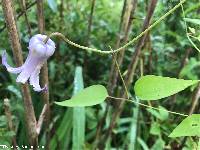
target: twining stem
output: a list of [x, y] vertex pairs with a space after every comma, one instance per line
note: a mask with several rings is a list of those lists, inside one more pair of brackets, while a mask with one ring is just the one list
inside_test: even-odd
[[170, 10], [162, 16], [156, 21], [146, 29], [137, 36], [127, 43], [121, 47], [115, 50], [111, 51], [104, 51], [94, 48], [92, 48], [80, 45], [75, 43], [71, 41], [66, 37], [62, 34], [58, 32], [51, 33], [45, 40], [44, 38], [44, 43], [46, 43], [50, 37], [52, 37], [56, 36], [61, 38], [66, 42], [69, 44], [79, 48], [85, 50], [98, 53], [103, 54], [107, 54], [116, 53], [120, 51], [125, 49], [127, 47], [132, 44], [148, 32], [163, 20], [171, 14], [185, 2], [187, 1], [185, 0], [183, 0], [181, 1]]
[[123, 98], [119, 98], [110, 96], [108, 96], [109, 98], [119, 100], [130, 102], [136, 104], [137, 104], [144, 107], [149, 108], [160, 111], [164, 111], [169, 113], [181, 116], [188, 117], [189, 115], [184, 114], [176, 112], [171, 111], [164, 109], [162, 109], [148, 105], [138, 102], [134, 101], [130, 99]]

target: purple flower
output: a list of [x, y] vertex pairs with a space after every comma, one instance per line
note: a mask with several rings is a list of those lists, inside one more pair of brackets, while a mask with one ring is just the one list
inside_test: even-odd
[[48, 40], [46, 44], [43, 42], [46, 37], [46, 35], [37, 34], [30, 39], [28, 50], [29, 48], [29, 53], [27, 58], [24, 64], [20, 67], [14, 68], [10, 66], [7, 62], [6, 53], [6, 51], [3, 52], [2, 57], [2, 64], [6, 67], [7, 71], [15, 74], [19, 74], [16, 80], [16, 82], [20, 82], [24, 84], [29, 78], [30, 84], [31, 85], [32, 85], [34, 90], [39, 92], [42, 91], [46, 91], [47, 89], [47, 85], [46, 85], [42, 88], [40, 87], [39, 80], [39, 76], [40, 70], [47, 59], [51, 56], [52, 56], [55, 50], [55, 43], [50, 39]]

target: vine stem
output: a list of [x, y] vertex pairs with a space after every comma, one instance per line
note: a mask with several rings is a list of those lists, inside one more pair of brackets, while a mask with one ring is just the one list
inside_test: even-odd
[[138, 102], [128, 99], [124, 98], [120, 98], [109, 96], [107, 97], [111, 99], [121, 100], [129, 102], [136, 104], [137, 104], [144, 107], [149, 108], [156, 110], [163, 111], [173, 114], [181, 116], [188, 117], [189, 115], [184, 114], [176, 112], [171, 111], [164, 109], [162, 109], [148, 105]]
[[[128, 88], [127, 90], [127, 88], [124, 80], [121, 72], [120, 69], [118, 62], [117, 62], [115, 54], [113, 52], [112, 57], [113, 55], [113, 59], [117, 68], [119, 74], [125, 89], [127, 99], [128, 98], [129, 98]], [[111, 47], [109, 46], [112, 51], [113, 51]]]
[[183, 0], [181, 1], [170, 10], [162, 16], [156, 21], [145, 30], [142, 32], [137, 36], [127, 43], [121, 47], [115, 50], [104, 51], [99, 49], [93, 48], [88, 47], [77, 44], [71, 41], [66, 37], [62, 34], [58, 32], [51, 33], [51, 34], [46, 37], [46, 39], [44, 39], [44, 43], [48, 43], [47, 42], [50, 37], [54, 37], [56, 36], [63, 39], [65, 42], [69, 44], [79, 48], [82, 49], [89, 51], [98, 53], [103, 54], [110, 54], [119, 52], [119, 51], [123, 50], [127, 47], [132, 44], [148, 32], [163, 20], [171, 14], [184, 3], [187, 1], [185, 0]]

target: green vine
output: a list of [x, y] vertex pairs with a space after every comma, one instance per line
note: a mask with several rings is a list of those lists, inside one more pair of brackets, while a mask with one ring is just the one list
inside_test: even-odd
[[74, 46], [84, 50], [98, 53], [103, 54], [109, 54], [116, 53], [122, 50], [123, 50], [132, 44], [140, 38], [145, 34], [148, 32], [163, 20], [171, 14], [185, 2], [186, 2], [186, 0], [182, 0], [169, 11], [162, 16], [156, 21], [145, 30], [142, 32], [137, 36], [127, 43], [121, 47], [117, 49], [112, 51], [113, 50], [105, 51], [94, 48], [92, 48], [80, 45], [71, 41], [66, 37], [62, 34], [58, 32], [51, 33], [51, 34], [47, 36], [47, 37], [44, 41], [44, 43], [46, 43], [50, 37], [58, 37], [62, 39], [67, 43]]

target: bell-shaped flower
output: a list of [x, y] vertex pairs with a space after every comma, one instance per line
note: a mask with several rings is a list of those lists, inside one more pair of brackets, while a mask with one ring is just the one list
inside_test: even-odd
[[29, 51], [28, 56], [24, 64], [20, 67], [14, 68], [10, 66], [7, 62], [6, 53], [6, 51], [3, 52], [2, 57], [2, 64], [6, 67], [7, 71], [15, 74], [19, 74], [16, 80], [16, 82], [20, 82], [24, 84], [28, 79], [30, 81], [30, 85], [32, 85], [34, 90], [39, 92], [41, 91], [45, 91], [47, 90], [47, 86], [45, 85], [42, 89], [39, 83], [39, 76], [40, 70], [47, 59], [51, 56], [52, 56], [55, 50], [55, 43], [50, 39], [45, 43], [44, 44], [44, 40], [47, 36], [45, 35], [37, 34], [30, 39], [29, 44], [29, 48], [28, 46]]

